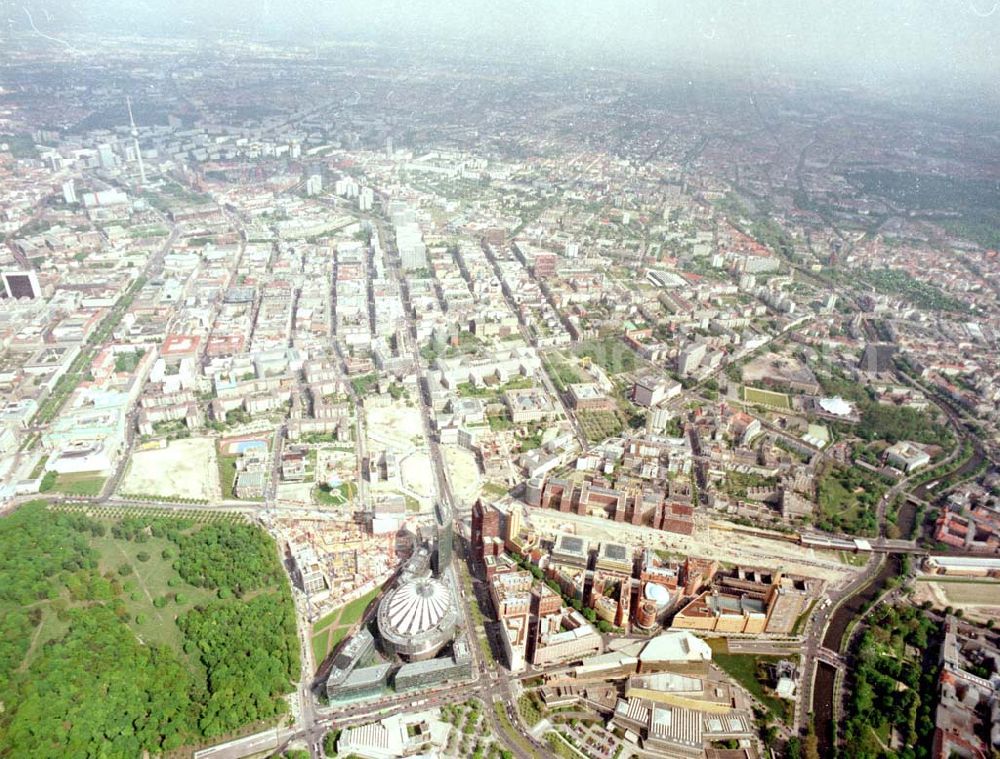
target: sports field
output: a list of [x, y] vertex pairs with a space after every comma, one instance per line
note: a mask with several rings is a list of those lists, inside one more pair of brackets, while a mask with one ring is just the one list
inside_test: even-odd
[[953, 604], [984, 606], [1000, 606], [1000, 583], [990, 582], [943, 582], [937, 584], [948, 600]]
[[788, 394], [758, 388], [744, 387], [744, 400], [750, 403], [759, 404], [787, 410], [791, 410], [791, 403]]

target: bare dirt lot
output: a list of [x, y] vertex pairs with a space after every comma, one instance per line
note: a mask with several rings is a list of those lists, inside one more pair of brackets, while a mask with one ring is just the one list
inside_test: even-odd
[[447, 470], [448, 479], [453, 493], [461, 505], [471, 505], [480, 494], [481, 490], [481, 478], [475, 455], [467, 449], [459, 446], [445, 445], [441, 447]]
[[816, 377], [806, 365], [794, 357], [769, 352], [749, 362], [743, 368], [743, 382], [750, 383], [769, 381], [783, 383], [791, 383], [796, 382], [806, 384], [816, 383]]
[[413, 453], [404, 457], [400, 462], [399, 468], [400, 472], [400, 481], [403, 487], [404, 491], [421, 500], [432, 499], [434, 492], [434, 480], [433, 469], [430, 458], [426, 453]]
[[400, 453], [425, 446], [423, 422], [419, 409], [396, 404], [366, 408], [366, 425], [369, 441], [372, 448], [395, 450]]
[[215, 441], [210, 438], [190, 438], [170, 442], [165, 448], [134, 452], [118, 492], [123, 495], [142, 495], [209, 500], [218, 500], [221, 494], [218, 472]]

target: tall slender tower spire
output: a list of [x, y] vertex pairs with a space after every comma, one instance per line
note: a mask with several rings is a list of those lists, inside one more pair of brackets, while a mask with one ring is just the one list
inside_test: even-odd
[[137, 158], [139, 167], [141, 182], [144, 186], [147, 182], [144, 165], [138, 140], [138, 131], [134, 121], [131, 105], [130, 96], [126, 98], [130, 124], [130, 131], [133, 141], [133, 145]]

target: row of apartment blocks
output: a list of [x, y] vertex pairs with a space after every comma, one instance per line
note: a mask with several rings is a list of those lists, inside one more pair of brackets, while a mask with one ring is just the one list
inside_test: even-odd
[[609, 519], [634, 525], [648, 525], [656, 529], [687, 535], [693, 534], [695, 523], [691, 486], [686, 483], [669, 482], [666, 494], [634, 486], [626, 490], [612, 487], [599, 477], [581, 482], [559, 478], [532, 478], [525, 485], [525, 501], [530, 506], [557, 510], [562, 512], [586, 515], [600, 511]]

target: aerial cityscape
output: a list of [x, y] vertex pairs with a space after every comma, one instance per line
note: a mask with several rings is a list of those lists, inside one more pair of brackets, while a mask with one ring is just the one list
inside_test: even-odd
[[[991, 46], [971, 68], [940, 64], [947, 86], [918, 66], [907, 86], [846, 69], [759, 67], [748, 74], [729, 59], [638, 63], [646, 47], [616, 56], [554, 48], [560, 15], [507, 46], [459, 36], [423, 3], [377, 23], [353, 37], [306, 33], [327, 16], [295, 16], [281, 35], [279, 4], [250, 0], [246, 8], [184, 4], [169, 29], [74, 28], [54, 3], [7, 7], [0, 51], [0, 757], [254, 757], [696, 759], [828, 758], [995, 759], [1000, 753], [1000, 92], [974, 75], [998, 62]], [[961, 21], [998, 31], [985, 6]], [[911, 66], [899, 42], [878, 65]], [[713, 18], [705, 46], [739, 22]], [[507, 28], [484, 10], [481, 37]], [[637, 20], [608, 19], [609, 39]], [[72, 14], [105, 0], [72, 0]]]

